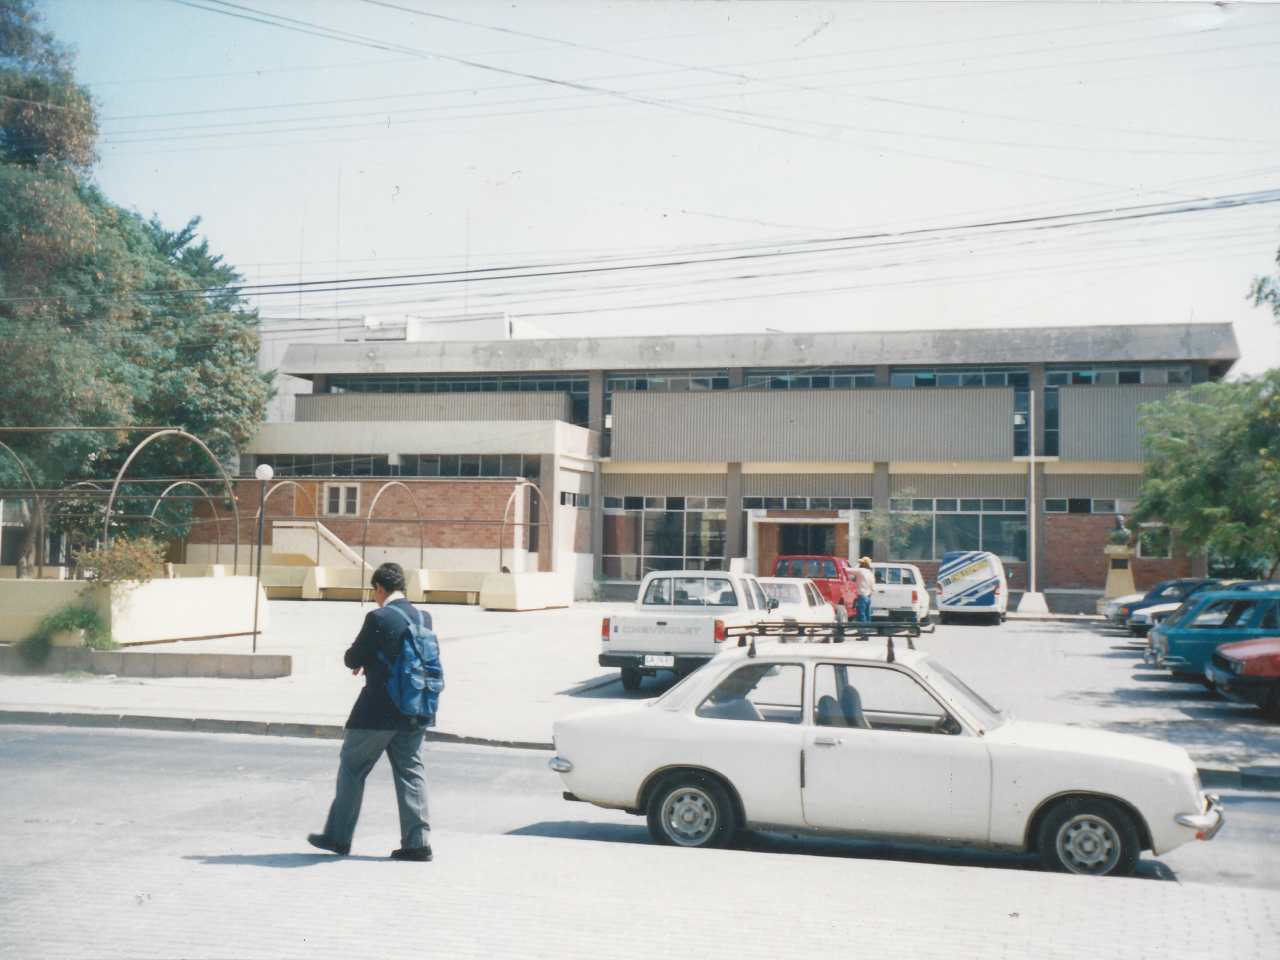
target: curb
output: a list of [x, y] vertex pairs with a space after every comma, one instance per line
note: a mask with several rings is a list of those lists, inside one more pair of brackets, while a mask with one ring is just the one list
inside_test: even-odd
[[[225, 733], [318, 739], [342, 739], [345, 727], [333, 725], [204, 718], [189, 718], [103, 713], [44, 712], [0, 710], [0, 725], [35, 725], [169, 731], [174, 732]], [[554, 745], [549, 743], [496, 740], [425, 730], [425, 738], [430, 741], [492, 747], [553, 751]]]

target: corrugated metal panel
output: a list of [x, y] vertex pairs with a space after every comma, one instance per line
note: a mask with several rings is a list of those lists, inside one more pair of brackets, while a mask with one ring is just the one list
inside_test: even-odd
[[1048, 474], [1045, 478], [1045, 487], [1044, 498], [1069, 498], [1134, 499], [1138, 497], [1141, 484], [1141, 475], [1082, 475]]
[[1139, 425], [1139, 405], [1157, 401], [1188, 388], [1181, 385], [1118, 385], [1114, 386], [1080, 386], [1060, 388], [1060, 457], [1062, 461], [1085, 462], [1137, 462], [1143, 459], [1141, 440], [1143, 432]]
[[1026, 474], [979, 475], [957, 474], [945, 475], [923, 474], [892, 474], [890, 478], [891, 495], [897, 495], [902, 489], [911, 488], [921, 498], [1023, 498], [1027, 496], [1028, 482]]
[[842, 497], [872, 497], [872, 474], [743, 474], [743, 496]]
[[298, 395], [296, 399], [295, 420], [301, 422], [424, 421], [570, 420], [570, 396], [566, 393], [496, 393], [403, 394], [359, 394], [355, 393]]
[[992, 461], [1013, 458], [1013, 388], [974, 388], [730, 391], [675, 393], [619, 392], [612, 398], [612, 457], [618, 461], [741, 462]]
[[605, 473], [603, 477], [604, 495], [616, 497], [625, 496], [700, 496], [725, 497], [726, 479], [725, 474], [615, 474]]

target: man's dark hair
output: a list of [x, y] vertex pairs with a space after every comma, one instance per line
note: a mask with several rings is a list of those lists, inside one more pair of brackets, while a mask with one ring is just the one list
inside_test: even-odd
[[380, 586], [389, 593], [402, 592], [406, 589], [406, 581], [403, 569], [398, 563], [388, 562], [380, 565], [371, 576], [371, 585]]

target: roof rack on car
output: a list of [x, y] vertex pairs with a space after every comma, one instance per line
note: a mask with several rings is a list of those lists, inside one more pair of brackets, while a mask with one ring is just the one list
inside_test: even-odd
[[745, 626], [727, 627], [725, 636], [738, 637], [738, 646], [744, 647], [757, 638], [771, 638], [783, 643], [841, 643], [847, 640], [865, 641], [872, 637], [905, 636], [908, 640], [908, 647], [914, 650], [913, 638], [921, 635], [921, 625], [914, 620], [865, 622], [807, 623], [788, 620], [780, 622], [771, 622]]

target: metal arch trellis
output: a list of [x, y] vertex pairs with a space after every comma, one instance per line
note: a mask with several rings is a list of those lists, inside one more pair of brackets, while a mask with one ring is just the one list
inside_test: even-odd
[[374, 509], [381, 495], [390, 487], [399, 486], [405, 490], [411, 503], [414, 507], [419, 529], [420, 551], [419, 570], [423, 566], [425, 551], [424, 545], [423, 522], [419, 506], [411, 488], [402, 482], [395, 480], [383, 484], [378, 490], [370, 504], [366, 514], [361, 547], [361, 603], [363, 603], [366, 587], [364, 583], [365, 571], [368, 567], [366, 560], [369, 523], [372, 518]]
[[0, 441], [0, 447], [12, 457], [22, 472], [33, 494], [33, 499], [36, 505], [37, 523], [40, 540], [37, 547], [38, 567], [37, 579], [43, 579], [44, 571], [44, 553], [45, 521], [42, 503], [38, 493], [38, 489], [25, 465], [15, 452], [6, 444]]
[[[165, 497], [173, 490], [183, 486], [191, 486], [198, 490], [206, 498], [206, 502], [210, 502], [210, 509], [212, 514], [216, 540], [215, 547], [215, 564], [220, 564], [221, 532], [221, 525], [225, 518], [218, 517], [216, 508], [211, 504], [214, 499], [203, 486], [192, 480], [183, 479], [170, 484], [159, 496], [148, 517], [147, 529], [149, 534], [152, 525], [155, 521], [157, 513]], [[171, 526], [161, 521], [163, 526]]]
[[320, 567], [320, 546], [321, 542], [319, 518], [316, 502], [304, 485], [292, 480], [286, 479], [278, 482], [267, 491], [263, 497], [255, 517], [255, 523], [260, 519], [265, 522], [264, 512], [266, 503], [275, 492], [282, 487], [293, 486], [302, 492], [307, 498], [311, 506], [313, 522], [316, 536], [316, 565]]
[[104, 518], [104, 545], [109, 545], [111, 513], [115, 498], [128, 467], [144, 448], [155, 440], [168, 436], [174, 436], [194, 442], [204, 451], [217, 470], [226, 488], [232, 509], [235, 529], [235, 538], [233, 552], [233, 569], [238, 569], [238, 554], [240, 542], [239, 515], [234, 489], [222, 466], [206, 445], [198, 438], [180, 429], [167, 429], [153, 433], [135, 446], [120, 469], [113, 483], [106, 507]]
[[[508, 499], [503, 516], [499, 539], [499, 570], [503, 569], [505, 542], [505, 531], [507, 524], [507, 517], [510, 512], [518, 493], [525, 487], [531, 488], [537, 495], [542, 506], [542, 514], [551, 519], [552, 515], [549, 509], [544, 495], [538, 486], [527, 479], [522, 479], [517, 482]], [[550, 527], [549, 521], [540, 521], [532, 524], [527, 521], [513, 522], [514, 527], [525, 526]], [[549, 553], [554, 564], [554, 552], [548, 543]]]

